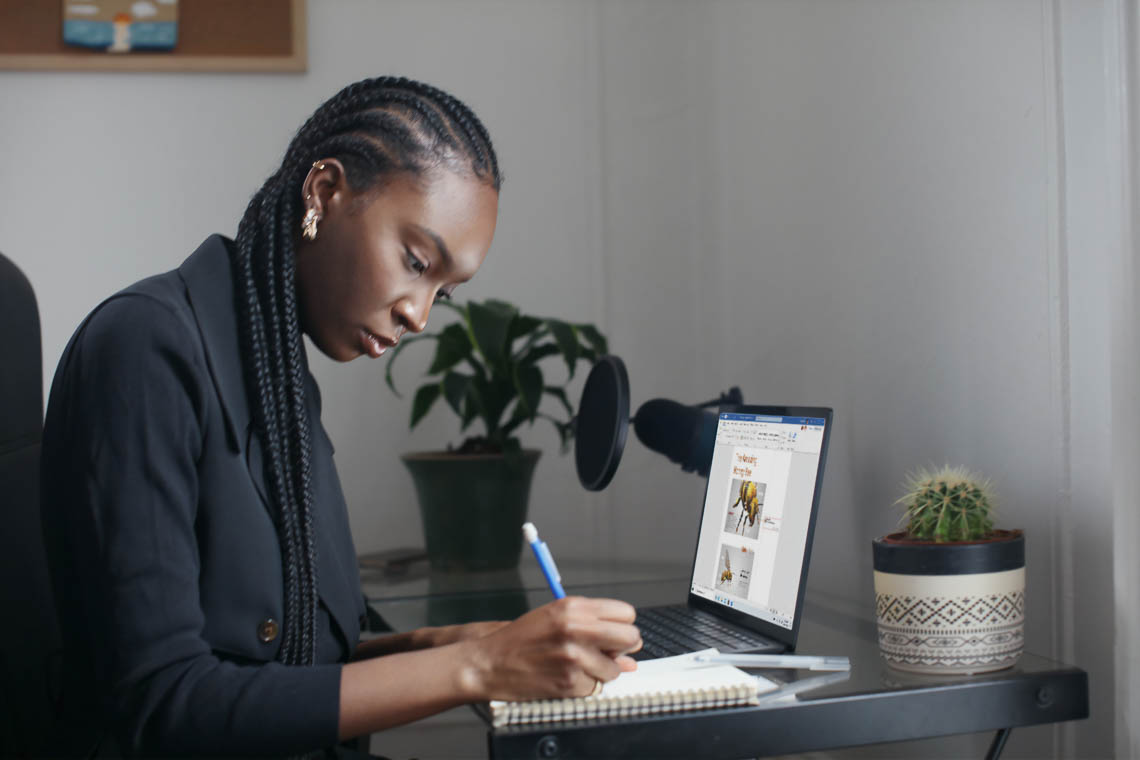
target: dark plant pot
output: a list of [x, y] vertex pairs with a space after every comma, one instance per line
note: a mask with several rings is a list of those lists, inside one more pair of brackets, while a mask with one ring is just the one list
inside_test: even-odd
[[518, 565], [523, 543], [521, 526], [525, 522], [533, 473], [541, 452], [537, 450], [525, 450], [516, 454], [483, 454], [461, 455], [442, 452], [411, 453], [401, 457], [412, 476], [419, 500], [427, 553], [433, 571], [464, 571], [512, 568]]
[[880, 652], [890, 666], [903, 670], [926, 673], [967, 674], [1001, 669], [1015, 665], [1024, 648], [1024, 535], [1017, 531], [997, 531], [989, 540], [959, 543], [937, 543], [908, 539], [900, 532], [873, 540], [874, 579]]

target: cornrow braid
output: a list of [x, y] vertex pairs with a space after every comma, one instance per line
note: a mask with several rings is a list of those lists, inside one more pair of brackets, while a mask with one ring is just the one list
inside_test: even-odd
[[350, 84], [320, 106], [295, 134], [279, 168], [253, 196], [239, 224], [232, 259], [243, 366], [255, 430], [264, 451], [264, 469], [280, 542], [284, 589], [283, 631], [278, 660], [289, 665], [313, 664], [316, 654], [318, 588], [311, 454], [311, 434], [305, 388], [306, 374], [296, 292], [296, 238], [303, 210], [299, 194], [313, 162], [334, 157], [343, 164], [349, 185], [356, 191], [372, 190], [400, 172], [420, 177], [437, 168], [470, 174], [498, 190], [503, 182], [488, 131], [466, 105], [441, 90], [407, 78], [379, 77]]

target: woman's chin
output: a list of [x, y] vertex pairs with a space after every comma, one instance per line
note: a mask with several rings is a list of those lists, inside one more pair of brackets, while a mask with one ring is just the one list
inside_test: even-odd
[[358, 358], [365, 354], [360, 347], [351, 345], [341, 342], [328, 342], [309, 333], [308, 336], [313, 345], [325, 356], [334, 361], [342, 363], [346, 363]]

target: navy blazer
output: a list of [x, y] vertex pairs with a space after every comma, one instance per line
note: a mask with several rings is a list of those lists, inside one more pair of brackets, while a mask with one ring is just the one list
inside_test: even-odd
[[291, 668], [276, 662], [284, 613], [281, 554], [243, 375], [228, 240], [213, 235], [176, 270], [139, 282], [105, 301], [81, 325], [64, 352], [52, 386], [42, 447], [42, 515], [66, 654], [65, 712], [69, 730], [128, 754], [292, 754], [336, 744], [341, 666], [357, 646], [365, 609], [344, 498], [334, 466], [332, 446], [320, 422], [320, 393], [306, 368], [312, 451], [312, 478], [319, 600], [317, 665]]

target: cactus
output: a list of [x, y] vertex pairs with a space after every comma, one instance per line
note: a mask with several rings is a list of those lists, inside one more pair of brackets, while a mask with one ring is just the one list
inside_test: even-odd
[[945, 466], [936, 470], [921, 470], [909, 477], [905, 485], [906, 493], [895, 503], [903, 506], [907, 534], [911, 538], [942, 543], [980, 540], [988, 537], [994, 528], [991, 516], [993, 499], [990, 481], [979, 478], [964, 468]]

